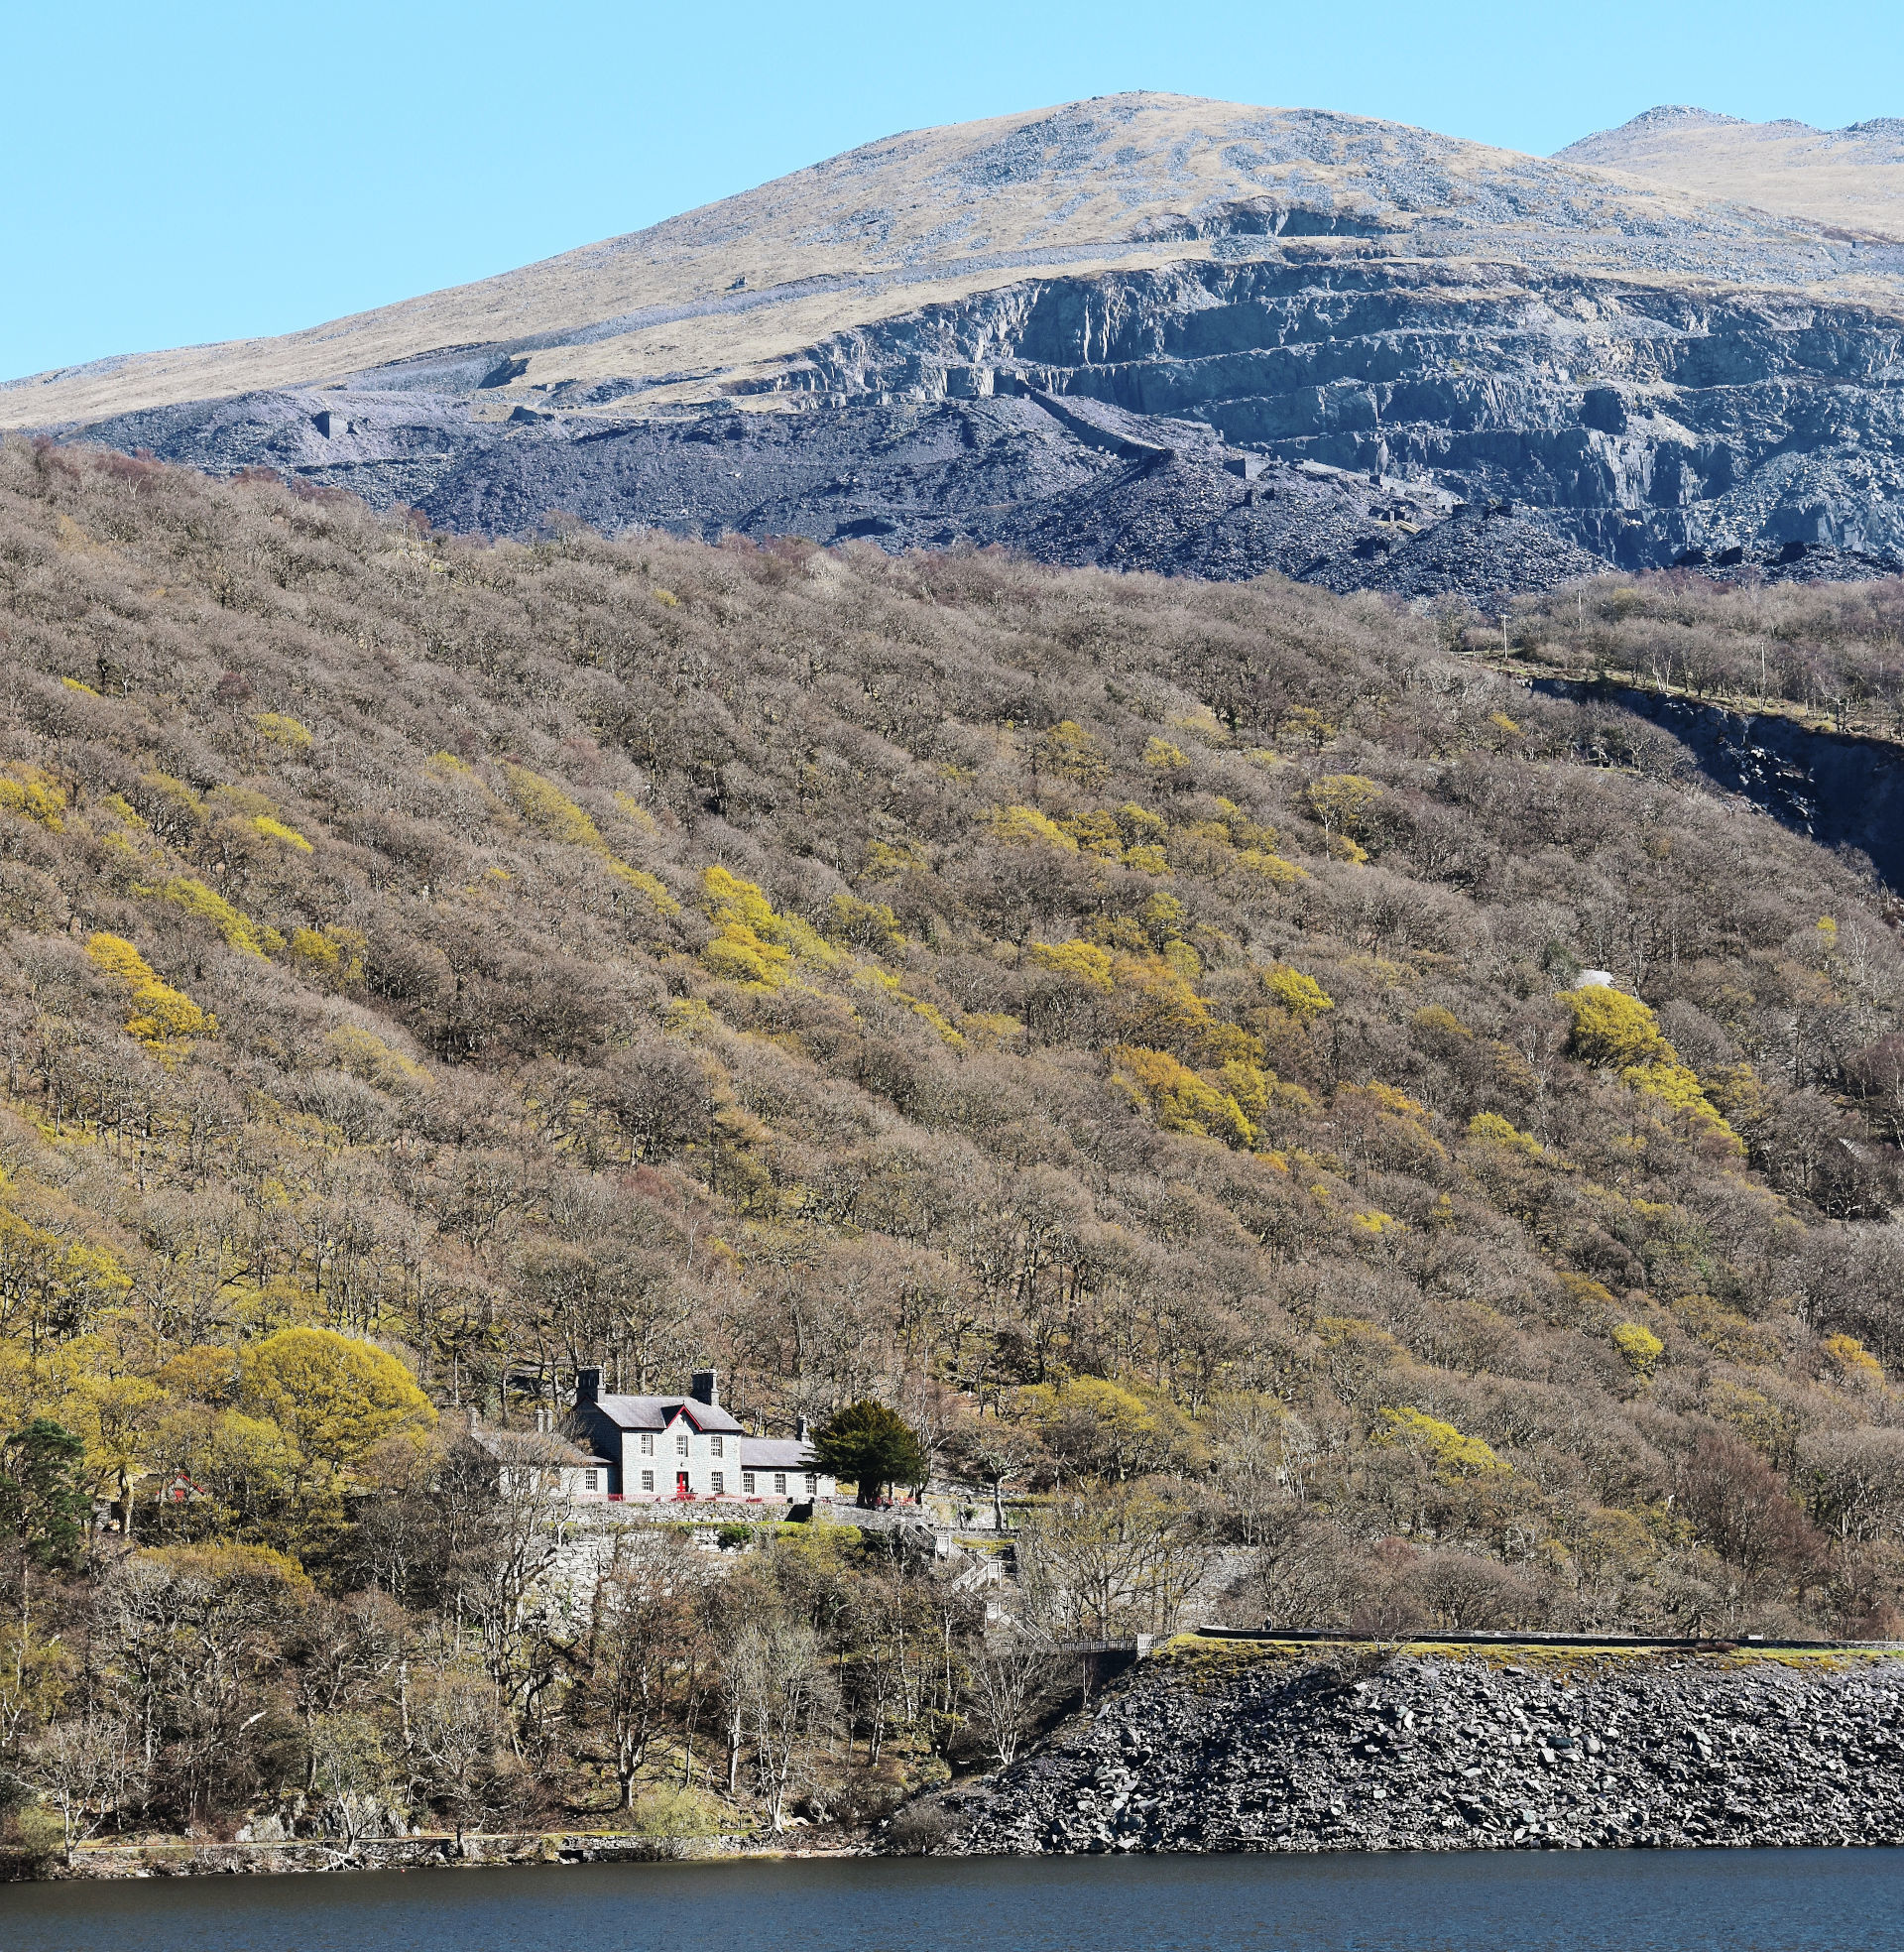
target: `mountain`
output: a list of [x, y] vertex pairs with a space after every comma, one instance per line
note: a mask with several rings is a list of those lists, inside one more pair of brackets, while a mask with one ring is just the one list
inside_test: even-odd
[[873, 539], [889, 549], [1004, 544], [1046, 560], [1249, 578], [1269, 569], [1332, 587], [1496, 600], [1615, 563], [1760, 566], [1773, 576], [1869, 573], [1904, 558], [1896, 336], [1904, 309], [1904, 245], [1565, 162], [1516, 155], [1368, 118], [1135, 94], [889, 139], [697, 212], [502, 277], [282, 338], [105, 361], [0, 387], [0, 420], [228, 472], [257, 465], [420, 509], [440, 526], [483, 535], [535, 535], [556, 512], [602, 529]]
[[1611, 171], [1706, 198], [1728, 200], [1893, 242], [1904, 241], [1904, 118], [1880, 118], [1826, 132], [1794, 120], [1754, 123], [1689, 106], [1662, 106], [1646, 111], [1620, 127], [1585, 138], [1558, 152], [1557, 161]]

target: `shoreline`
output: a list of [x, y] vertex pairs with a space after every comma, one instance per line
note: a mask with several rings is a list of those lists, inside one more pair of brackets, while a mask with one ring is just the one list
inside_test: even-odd
[[[740, 1839], [659, 1839], [556, 1833], [467, 1838], [460, 1856], [452, 1837], [343, 1841], [304, 1840], [257, 1844], [161, 1843], [82, 1846], [72, 1866], [58, 1861], [37, 1872], [10, 1874], [1, 1883], [21, 1886], [164, 1879], [319, 1876], [334, 1874], [496, 1869], [552, 1865], [876, 1859], [927, 1855], [938, 1859], [1026, 1861], [1051, 1855], [1040, 1850], [888, 1853], [861, 1846], [755, 1847]], [[1394, 1857], [1567, 1850], [1610, 1853], [1750, 1850], [1880, 1850], [1904, 1848], [1904, 1829], [1894, 1836], [1803, 1839], [1741, 1836], [1715, 1838], [1634, 1836], [1614, 1843], [1540, 1835], [1379, 1844], [1346, 1838], [1339, 1841], [1273, 1839], [1209, 1846], [1185, 1843], [1062, 1855], [1218, 1857], [1381, 1855]]]
[[[1124, 1672], [1093, 1704], [1011, 1768], [932, 1791], [913, 1805], [943, 1824], [919, 1854], [1008, 1858], [1096, 1854], [1235, 1856], [1581, 1849], [1586, 1851], [1904, 1846], [1904, 1649], [1893, 1644], [1686, 1646], [1452, 1636], [1383, 1644], [1221, 1631], [1179, 1637]], [[654, 1836], [574, 1829], [368, 1839], [306, 1838], [220, 1843], [181, 1838], [89, 1840], [73, 1856], [9, 1863], [0, 1879], [21, 1884], [573, 1864], [698, 1862], [901, 1855], [874, 1837]]]
[[618, 1833], [552, 1831], [466, 1834], [460, 1849], [452, 1832], [380, 1839], [296, 1839], [218, 1843], [182, 1839], [139, 1841], [95, 1840], [77, 1846], [70, 1865], [59, 1856], [33, 1869], [14, 1871], [0, 1882], [38, 1884], [197, 1877], [321, 1875], [325, 1873], [489, 1868], [550, 1864], [716, 1861], [792, 1858], [834, 1858], [865, 1854], [849, 1847], [824, 1846], [805, 1848], [786, 1840], [767, 1845], [739, 1835], [659, 1838]]

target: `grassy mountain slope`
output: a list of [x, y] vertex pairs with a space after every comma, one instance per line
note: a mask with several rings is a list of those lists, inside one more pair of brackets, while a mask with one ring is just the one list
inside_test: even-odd
[[[0, 450], [0, 987], [8, 1064], [0, 1196], [0, 1421], [47, 1413], [81, 1433], [101, 1493], [188, 1471], [230, 1534], [294, 1551], [339, 1583], [355, 1576], [349, 1508], [300, 1504], [276, 1463], [228, 1422], [230, 1352], [286, 1325], [322, 1324], [398, 1351], [435, 1402], [500, 1407], [512, 1376], [559, 1396], [578, 1360], [651, 1388], [715, 1362], [741, 1414], [774, 1425], [869, 1393], [897, 1402], [951, 1457], [1013, 1436], [1014, 1487], [1149, 1478], [1216, 1535], [1262, 1545], [1250, 1605], [1291, 1618], [1871, 1626], [1896, 1604], [1904, 1336], [1891, 1225], [1903, 980], [1887, 909], [1857, 867], [1682, 786], [1670, 741], [1526, 694], [1449, 654], [1428, 622], [1272, 580], [1229, 587], [1035, 570], [1002, 557], [561, 538], [532, 548], [438, 539], [341, 498], [12, 441]], [[1897, 588], [1733, 595], [1607, 579], [1528, 626], [1826, 636], [1852, 665], [1895, 644]], [[1570, 992], [1582, 966], [1609, 970], [1622, 991]]]
[[1890, 117], [1826, 132], [1789, 119], [1758, 124], [1684, 106], [1652, 109], [1617, 129], [1594, 134], [1558, 152], [1556, 160], [1611, 171], [1708, 199], [1726, 199], [1785, 215], [1843, 227], [1872, 237], [1904, 241], [1904, 123]]

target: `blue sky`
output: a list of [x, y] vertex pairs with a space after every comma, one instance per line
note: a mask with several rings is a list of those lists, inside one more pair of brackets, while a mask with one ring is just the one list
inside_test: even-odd
[[0, 378], [125, 351], [286, 330], [513, 267], [703, 203], [884, 134], [1139, 87], [1378, 115], [1542, 154], [1660, 102], [1691, 102], [1757, 120], [1787, 115], [1825, 127], [1904, 111], [1904, 33], [1892, 4], [1493, 4], [1491, 0], [1365, 4], [970, 0], [958, 7], [651, 4], [543, 0], [538, 4], [210, 4], [205, 0], [59, 9], [0, 0], [8, 142], [0, 207]]

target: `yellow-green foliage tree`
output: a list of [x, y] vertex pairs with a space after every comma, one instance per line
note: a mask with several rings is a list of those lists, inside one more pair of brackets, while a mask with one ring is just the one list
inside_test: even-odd
[[1640, 999], [1602, 982], [1563, 991], [1560, 999], [1572, 1018], [1571, 1050], [1583, 1061], [1602, 1068], [1619, 1070], [1661, 1059], [1672, 1061], [1676, 1056], [1660, 1031], [1655, 1013]]
[[1088, 789], [1100, 788], [1109, 777], [1110, 767], [1100, 742], [1089, 730], [1068, 718], [1047, 731], [1039, 742], [1040, 758], [1047, 769]]
[[0, 1336], [22, 1336], [36, 1352], [43, 1344], [85, 1335], [130, 1291], [133, 1278], [113, 1253], [82, 1240], [72, 1240], [0, 1206]]
[[1308, 811], [1323, 827], [1331, 852], [1357, 866], [1368, 859], [1362, 841], [1367, 838], [1373, 808], [1381, 796], [1381, 790], [1375, 782], [1363, 776], [1346, 774], [1319, 778], [1305, 790], [1304, 800]]
[[[679, 914], [679, 907], [659, 878], [623, 860], [605, 840], [593, 818], [554, 783], [523, 767], [506, 763], [503, 769], [510, 796], [532, 826], [551, 840], [579, 848], [598, 858], [616, 880], [640, 892], [652, 908], [663, 917]], [[636, 806], [633, 812], [645, 819]]]
[[1039, 967], [1069, 978], [1087, 988], [1110, 994], [1116, 989], [1114, 966], [1109, 952], [1099, 945], [1082, 939], [1056, 944], [1033, 942], [1030, 946], [1030, 957]]
[[99, 970], [122, 986], [132, 1007], [124, 1025], [129, 1034], [144, 1042], [157, 1045], [176, 1039], [211, 1035], [216, 1030], [215, 1020], [180, 992], [163, 982], [132, 943], [121, 937], [102, 932], [94, 934], [87, 943], [87, 955]]
[[1487, 1473], [1506, 1471], [1506, 1467], [1484, 1439], [1463, 1434], [1456, 1425], [1412, 1407], [1383, 1407], [1371, 1442], [1413, 1451], [1428, 1461], [1437, 1480], [1451, 1486]]
[[703, 952], [703, 960], [714, 973], [760, 987], [774, 989], [789, 978], [796, 946], [805, 946], [821, 960], [833, 960], [835, 955], [808, 930], [776, 913], [761, 888], [736, 877], [723, 867], [712, 866], [703, 875], [703, 904], [717, 932]]
[[1143, 1476], [1164, 1469], [1189, 1441], [1187, 1426], [1171, 1408], [1147, 1403], [1130, 1391], [1103, 1379], [1079, 1377], [1058, 1384], [1029, 1387], [1020, 1394], [1018, 1407], [1039, 1432], [1052, 1456], [1072, 1475], [1117, 1480]]
[[1642, 1001], [1605, 984], [1594, 984], [1562, 993], [1562, 999], [1573, 1019], [1571, 1048], [1588, 1063], [1617, 1070], [1625, 1083], [1682, 1116], [1696, 1130], [1711, 1137], [1729, 1152], [1742, 1155], [1745, 1147], [1720, 1111], [1713, 1105], [1697, 1075], [1680, 1061], [1678, 1053], [1661, 1032], [1654, 1012]]
[[1254, 1141], [1254, 1131], [1233, 1094], [1200, 1076], [1168, 1052], [1121, 1044], [1112, 1050], [1113, 1082], [1124, 1086], [1133, 1103], [1151, 1110], [1164, 1130], [1219, 1139], [1232, 1146], [1248, 1149]]
[[203, 882], [189, 876], [172, 876], [150, 892], [211, 925], [234, 948], [247, 955], [263, 958], [267, 952], [268, 934]]
[[1078, 852], [1078, 841], [1038, 809], [1024, 805], [1012, 805], [993, 809], [989, 816], [989, 825], [996, 839], [1009, 846], [1045, 846], [1071, 853]]
[[392, 1435], [421, 1435], [435, 1422], [435, 1412], [403, 1363], [387, 1351], [322, 1328], [299, 1327], [280, 1330], [242, 1351], [239, 1366], [239, 1403], [246, 1411], [277, 1423], [312, 1467], [341, 1472], [361, 1462], [378, 1443]]
[[1615, 1325], [1610, 1332], [1614, 1344], [1633, 1373], [1643, 1381], [1651, 1381], [1665, 1347], [1661, 1339], [1642, 1324], [1623, 1320]]
[[1334, 1008], [1334, 1001], [1314, 978], [1286, 964], [1276, 964], [1262, 973], [1263, 987], [1271, 998], [1300, 1022], [1307, 1023]]
[[64, 790], [56, 779], [37, 766], [20, 762], [10, 762], [0, 767], [0, 809], [17, 813], [55, 833], [62, 830], [66, 797]]

